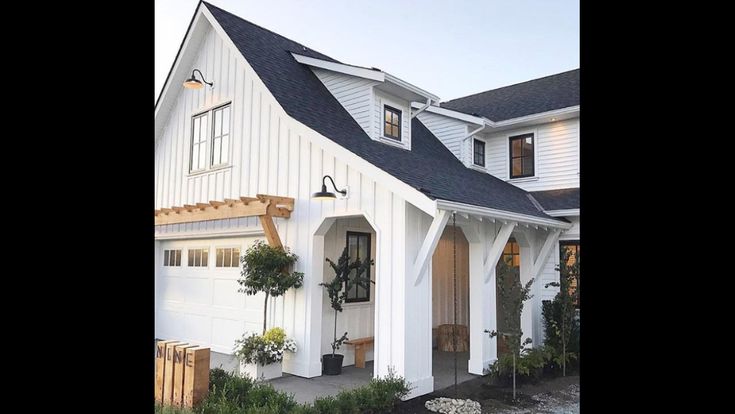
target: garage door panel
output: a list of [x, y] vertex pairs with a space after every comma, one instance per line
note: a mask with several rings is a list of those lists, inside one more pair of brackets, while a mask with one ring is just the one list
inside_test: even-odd
[[162, 277], [161, 293], [163, 300], [167, 301], [184, 302], [185, 300], [184, 286], [183, 286], [181, 278], [171, 277]]
[[240, 338], [245, 331], [245, 322], [241, 320], [237, 320], [220, 318], [212, 318], [212, 345], [218, 347], [226, 349], [231, 353], [235, 344], [235, 340]]
[[235, 309], [245, 309], [246, 295], [243, 293], [238, 292], [239, 285], [235, 280], [219, 279], [214, 279], [214, 306], [229, 307]]
[[[158, 266], [157, 292], [156, 335], [163, 338], [187, 341], [209, 347], [219, 352], [232, 353], [234, 342], [246, 331], [260, 332], [262, 328], [264, 295], [248, 296], [238, 291], [237, 279], [241, 276], [239, 267], [225, 268], [216, 266], [216, 249], [223, 247], [240, 247], [241, 254], [258, 238], [224, 237], [215, 239], [200, 239], [165, 241], [161, 243], [161, 249], [182, 249], [181, 267]], [[189, 250], [202, 248], [209, 249], [208, 265], [204, 267], [187, 266]]]
[[203, 304], [207, 305], [211, 303], [211, 299], [210, 280], [206, 278], [187, 278], [181, 281], [185, 294], [185, 299], [186, 303], [197, 304]]
[[185, 326], [185, 340], [197, 342], [203, 344], [207, 344], [211, 343], [211, 317], [202, 315], [190, 314], [184, 314]]

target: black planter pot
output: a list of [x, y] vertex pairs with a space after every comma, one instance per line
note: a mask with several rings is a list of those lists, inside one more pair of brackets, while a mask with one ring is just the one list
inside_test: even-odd
[[338, 354], [333, 355], [331, 354], [327, 354], [322, 356], [322, 374], [327, 375], [337, 375], [341, 374], [341, 371], [344, 355]]

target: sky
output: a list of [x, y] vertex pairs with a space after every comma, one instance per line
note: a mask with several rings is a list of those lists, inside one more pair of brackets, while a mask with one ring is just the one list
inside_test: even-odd
[[[579, 0], [362, 0], [210, 0], [212, 4], [344, 63], [368, 67], [376, 67], [438, 96], [444, 101], [573, 69], [579, 68]], [[155, 0], [155, 100], [160, 92], [199, 0]]]

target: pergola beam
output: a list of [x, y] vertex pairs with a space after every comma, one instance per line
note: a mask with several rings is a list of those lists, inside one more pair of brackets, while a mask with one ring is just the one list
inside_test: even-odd
[[258, 216], [266, 237], [270, 246], [283, 247], [272, 217], [289, 218], [294, 208], [294, 199], [289, 197], [275, 196], [257, 193], [256, 197], [239, 197], [239, 199], [226, 199], [222, 201], [210, 201], [206, 203], [196, 203], [192, 205], [186, 204], [182, 207], [176, 206], [155, 210], [155, 225], [175, 224], [192, 222]]

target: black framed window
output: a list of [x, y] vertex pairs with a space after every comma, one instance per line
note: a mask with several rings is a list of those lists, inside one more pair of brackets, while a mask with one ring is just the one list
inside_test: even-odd
[[534, 176], [534, 134], [532, 133], [510, 137], [510, 178], [518, 178]]
[[485, 142], [474, 138], [473, 153], [474, 163], [475, 165], [485, 167]]
[[515, 239], [511, 238], [506, 244], [503, 251], [502, 256], [502, 260], [505, 260], [505, 262], [514, 267], [520, 267], [520, 254], [519, 245]]
[[[580, 244], [579, 240], [571, 240], [569, 241], [559, 241], [560, 249], [560, 263], [562, 259], [563, 261], [565, 251], [569, 252], [568, 260], [566, 265], [573, 265], [578, 257], [581, 259]], [[568, 288], [569, 288], [570, 293], [574, 292], [577, 288], [576, 280], [572, 280]], [[574, 306], [579, 307], [578, 301], [576, 301]]]
[[[354, 232], [348, 231], [346, 237], [348, 252], [350, 262], [354, 261], [358, 259], [362, 262], [371, 260], [371, 237], [370, 233]], [[356, 283], [351, 283], [351, 287], [347, 292], [346, 302], [366, 302], [370, 300], [370, 282], [366, 286], [362, 286]], [[364, 279], [370, 279], [370, 269], [369, 266], [363, 276]], [[350, 280], [354, 281], [357, 275], [357, 268], [350, 275]]]
[[401, 140], [401, 111], [385, 104], [384, 109], [384, 136], [392, 139]]

